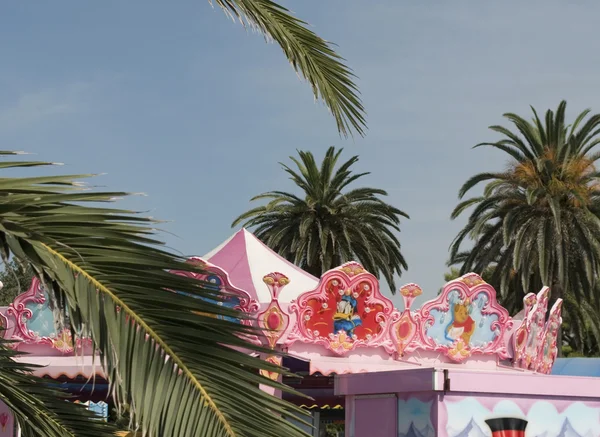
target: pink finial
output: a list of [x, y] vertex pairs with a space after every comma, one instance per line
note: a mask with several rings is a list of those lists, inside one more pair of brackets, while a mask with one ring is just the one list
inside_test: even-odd
[[422, 294], [422, 290], [417, 284], [411, 283], [407, 284], [400, 288], [400, 293], [403, 299], [404, 303], [405, 311], [410, 311], [411, 306], [413, 302], [416, 297]]
[[273, 272], [263, 277], [263, 281], [269, 289], [271, 293], [273, 300], [277, 300], [280, 292], [286, 285], [290, 283], [289, 278], [283, 274], [278, 272]]

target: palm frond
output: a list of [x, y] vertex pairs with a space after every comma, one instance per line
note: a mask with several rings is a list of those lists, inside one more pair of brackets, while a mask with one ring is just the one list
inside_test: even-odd
[[330, 44], [307, 28], [306, 23], [291, 15], [286, 8], [270, 0], [212, 0], [230, 16], [237, 19], [242, 23], [260, 31], [266, 36], [273, 39], [282, 49], [295, 71], [303, 75], [310, 84], [316, 99], [322, 99], [331, 111], [336, 121], [339, 132], [346, 137], [354, 131], [363, 136], [366, 127], [364, 109], [358, 94], [358, 89], [353, 81], [354, 75], [344, 63], [342, 58], [332, 49]]
[[62, 176], [44, 182], [44, 187], [52, 186], [55, 190], [39, 193], [39, 184], [23, 184], [19, 178], [13, 179], [19, 193], [15, 195], [9, 179], [5, 177], [0, 188], [0, 200], [8, 212], [0, 214], [0, 250], [5, 259], [12, 255], [33, 266], [41, 275], [48, 289], [66, 304], [74, 331], [90, 335], [111, 384], [111, 390], [117, 403], [130, 405], [133, 419], [141, 431], [151, 436], [171, 437], [188, 436], [295, 436], [306, 435], [286, 420], [301, 410], [260, 390], [259, 384], [290, 390], [284, 386], [258, 374], [261, 368], [286, 373], [280, 369], [239, 350], [267, 352], [244, 341], [244, 336], [255, 333], [252, 328], [227, 320], [240, 314], [217, 304], [223, 296], [194, 279], [170, 271], [201, 273], [201, 268], [164, 249], [156, 237], [155, 222], [132, 213], [90, 206], [90, 202], [109, 201], [116, 193], [70, 192], [80, 184]]

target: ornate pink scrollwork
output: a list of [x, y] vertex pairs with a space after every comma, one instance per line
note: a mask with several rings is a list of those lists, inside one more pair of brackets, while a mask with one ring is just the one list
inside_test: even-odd
[[258, 325], [263, 331], [263, 333], [271, 349], [274, 349], [278, 341], [289, 326], [290, 316], [283, 311], [279, 304], [278, 299], [279, 292], [290, 282], [286, 276], [278, 272], [274, 272], [267, 275], [263, 278], [263, 282], [267, 285], [273, 298], [267, 308], [258, 315]]
[[523, 298], [524, 310], [522, 323], [516, 331], [513, 338], [513, 347], [514, 351], [513, 362], [516, 367], [520, 367], [518, 363], [524, 362], [525, 352], [526, 347], [530, 330], [530, 314], [537, 301], [537, 296], [533, 293], [529, 293]]
[[526, 339], [524, 347], [519, 360], [514, 362], [515, 366], [521, 368], [535, 370], [535, 365], [541, 347], [544, 334], [548, 302], [550, 290], [548, 287], [543, 287], [541, 291], [537, 294], [536, 301], [532, 307], [524, 321], [526, 332]]
[[497, 302], [495, 289], [488, 284], [478, 275], [471, 273], [446, 284], [440, 295], [435, 299], [423, 305], [419, 312], [419, 327], [417, 334], [418, 347], [426, 350], [443, 352], [451, 361], [461, 362], [475, 354], [495, 354], [501, 358], [509, 357], [504, 338], [505, 332], [511, 328], [513, 321], [509, 318], [508, 311]]
[[558, 347], [557, 343], [558, 335], [562, 322], [561, 312], [563, 303], [562, 299], [557, 299], [551, 310], [544, 332], [542, 339], [541, 349], [538, 354], [532, 365], [538, 372], [546, 374], [550, 373], [558, 353]]
[[[217, 266], [206, 261], [199, 257], [190, 257], [187, 262], [198, 265], [207, 273], [201, 274], [192, 272], [174, 271], [172, 273], [193, 278], [207, 283], [214, 287], [216, 292], [218, 290], [226, 292], [231, 297], [226, 300], [228, 306], [239, 311], [252, 314], [256, 313], [260, 307], [259, 303], [254, 299], [245, 291], [233, 285], [227, 272]], [[251, 321], [243, 319], [242, 323], [250, 325]]]
[[377, 279], [356, 262], [349, 262], [324, 274], [315, 290], [303, 293], [289, 305], [289, 313], [295, 313], [297, 321], [288, 336], [286, 344], [290, 345], [296, 341], [307, 343], [322, 345], [337, 354], [342, 355], [359, 347], [383, 347], [390, 354], [396, 351], [395, 345], [389, 335], [390, 324], [400, 319], [400, 313], [394, 307], [392, 302], [380, 293]]
[[46, 292], [38, 278], [33, 278], [29, 288], [26, 292], [19, 295], [15, 299], [9, 306], [6, 312], [8, 322], [8, 326], [13, 325], [14, 327], [9, 337], [14, 340], [20, 340], [27, 343], [43, 344], [52, 345], [54, 340], [49, 336], [45, 336], [29, 328], [28, 323], [34, 316], [34, 312], [30, 309], [34, 306], [38, 307], [41, 315], [47, 319], [50, 317], [50, 320], [45, 320], [45, 325], [53, 321], [53, 316], [52, 311], [46, 308], [47, 298]]
[[6, 338], [21, 341], [12, 346], [16, 348], [23, 344], [46, 345], [58, 350], [64, 354], [70, 354], [76, 349], [91, 346], [92, 342], [90, 338], [78, 337], [74, 343], [70, 331], [55, 320], [55, 314], [48, 305], [48, 296], [39, 279], [34, 278], [28, 290], [15, 298], [14, 302], [10, 304], [6, 312], [7, 316], [7, 324], [10, 328], [5, 333]]
[[411, 306], [415, 298], [422, 294], [422, 289], [416, 284], [411, 283], [401, 287], [400, 292], [404, 302], [404, 311], [396, 322], [392, 323], [390, 330], [390, 336], [396, 348], [396, 357], [401, 357], [406, 353], [415, 350], [418, 346], [417, 342], [413, 342], [418, 329], [418, 317], [412, 314], [411, 310]]
[[290, 281], [288, 277], [281, 273], [277, 272], [274, 272], [267, 275], [263, 278], [263, 281], [268, 287], [272, 297], [272, 299], [278, 299], [280, 291], [287, 285], [288, 285]]
[[[277, 366], [281, 366], [282, 362], [282, 357], [280, 356], [274, 355], [270, 355], [265, 358], [265, 361], [269, 363]], [[265, 369], [261, 369], [260, 374], [270, 379], [275, 381], [278, 380], [280, 374], [277, 372], [269, 371]]]
[[1, 329], [0, 335], [3, 338], [8, 339], [10, 338], [8, 320], [7, 318], [4, 314], [0, 313], [0, 331]]

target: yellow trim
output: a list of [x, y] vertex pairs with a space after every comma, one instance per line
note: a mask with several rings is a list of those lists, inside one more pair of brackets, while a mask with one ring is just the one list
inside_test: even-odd
[[308, 405], [304, 404], [299, 406], [301, 407], [299, 408], [312, 409], [318, 408], [321, 409], [332, 409], [337, 410], [345, 408], [340, 404], [338, 404], [332, 407], [328, 405], [327, 404], [320, 407], [319, 408], [318, 404]]
[[109, 296], [117, 306], [121, 307], [132, 319], [154, 339], [173, 360], [173, 361], [192, 382], [200, 392], [205, 399], [205, 401], [214, 412], [219, 420], [223, 425], [228, 435], [235, 437], [236, 435], [222, 413], [197, 379], [168, 345], [162, 339], [157, 333], [153, 330], [133, 311], [120, 299], [115, 295], [106, 287], [78, 266], [50, 247], [43, 243], [40, 244], [52, 254], [57, 257], [74, 270], [78, 272], [88, 279], [96, 288]]

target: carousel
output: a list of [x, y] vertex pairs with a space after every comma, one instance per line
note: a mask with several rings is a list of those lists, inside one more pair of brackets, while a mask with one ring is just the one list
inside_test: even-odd
[[[189, 262], [202, 264], [206, 273], [195, 277], [229, 293], [225, 305], [253, 315], [253, 322], [264, 334], [254, 340], [273, 351], [262, 358], [282, 365], [303, 376], [301, 380], [283, 381], [311, 397], [313, 401], [270, 390], [273, 394], [305, 408], [311, 415], [312, 427], [306, 430], [314, 436], [396, 437], [405, 436], [427, 437], [492, 436], [491, 419], [506, 417], [529, 421], [528, 437], [600, 436], [600, 384], [594, 379], [549, 375], [557, 355], [557, 336], [561, 321], [561, 300], [549, 305], [549, 288], [525, 296], [523, 311], [513, 317], [497, 302], [495, 290], [475, 274], [469, 274], [447, 284], [436, 298], [413, 310], [413, 302], [423, 292], [417, 284], [407, 284], [399, 290], [405, 306], [400, 310], [381, 293], [378, 280], [358, 263], [350, 262], [315, 278], [276, 254], [243, 228], [206, 256], [190, 258]], [[57, 326], [43, 289], [35, 279], [29, 289], [8, 307], [0, 309], [7, 338], [19, 340], [14, 346], [31, 354], [21, 360], [44, 366], [36, 370], [37, 374], [59, 383], [101, 415], [108, 416], [107, 385], [100, 367], [95, 364], [88, 340], [79, 340], [73, 345], [69, 331]], [[3, 404], [0, 409], [0, 437], [13, 435], [12, 415]], [[552, 421], [540, 421], [540, 412], [553, 413]], [[280, 380], [281, 376], [275, 373], [264, 376]], [[86, 383], [93, 374], [97, 377], [94, 384]]]

